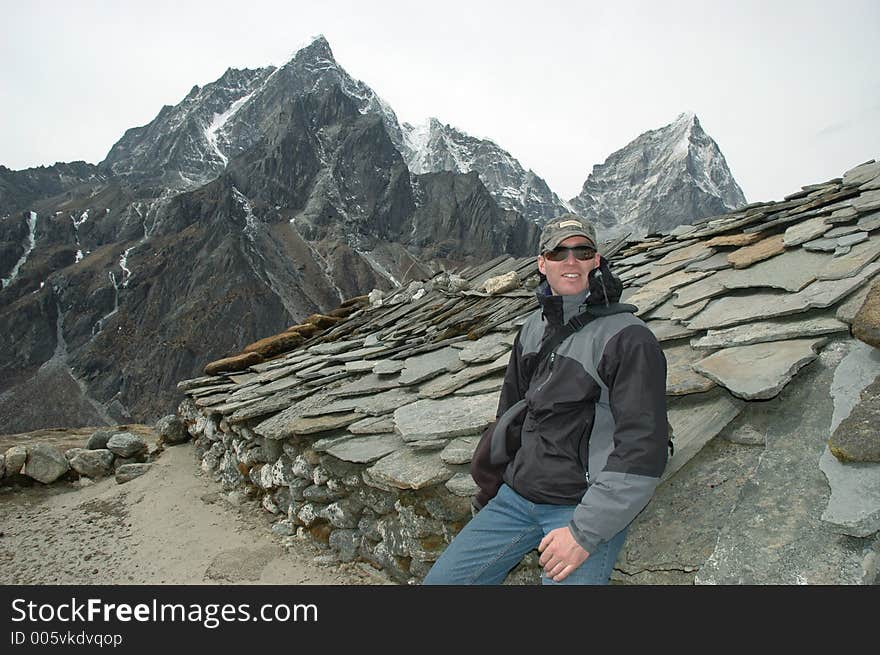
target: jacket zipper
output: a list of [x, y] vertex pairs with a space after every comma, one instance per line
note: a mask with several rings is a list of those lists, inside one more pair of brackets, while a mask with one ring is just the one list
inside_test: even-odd
[[553, 367], [555, 362], [556, 356], [556, 351], [551, 352], [549, 359], [549, 373], [546, 379], [540, 384], [535, 393], [539, 393], [543, 388], [547, 384], [551, 378], [553, 373]]

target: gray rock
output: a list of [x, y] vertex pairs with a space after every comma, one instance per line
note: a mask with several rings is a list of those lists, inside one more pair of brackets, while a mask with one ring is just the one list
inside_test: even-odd
[[160, 443], [174, 445], [183, 443], [189, 440], [190, 436], [183, 421], [174, 414], [170, 414], [160, 419], [155, 425], [155, 429], [159, 437]]
[[838, 245], [838, 249], [851, 248], [848, 254], [831, 259], [822, 273], [818, 276], [818, 280], [840, 280], [854, 276], [858, 274], [880, 256], [880, 237], [864, 241], [853, 246]]
[[135, 463], [121, 466], [116, 470], [115, 477], [117, 484], [123, 484], [143, 475], [149, 471], [153, 464], [145, 463]]
[[349, 497], [331, 503], [320, 513], [321, 517], [326, 519], [334, 528], [356, 528], [364, 505], [355, 498]]
[[379, 435], [371, 435], [347, 439], [328, 448], [327, 452], [337, 458], [344, 461], [364, 464], [373, 462], [405, 446], [402, 440], [397, 434], [381, 434]]
[[787, 228], [784, 234], [783, 244], [788, 248], [810, 241], [824, 234], [831, 229], [832, 226], [825, 222], [825, 216], [820, 216], [796, 224]]
[[843, 186], [859, 186], [870, 181], [880, 174], [880, 163], [874, 162], [869, 162], [858, 166], [845, 172], [842, 179]]
[[90, 436], [85, 447], [89, 450], [98, 450], [107, 448], [107, 443], [114, 433], [112, 430], [103, 429], [99, 429]]
[[67, 449], [64, 453], [65, 458], [70, 462], [74, 458], [80, 453], [86, 450], [86, 449], [78, 447]]
[[147, 450], [147, 445], [143, 438], [130, 432], [121, 432], [113, 435], [108, 441], [106, 447], [116, 455], [125, 458], [129, 458], [139, 454]]
[[668, 419], [673, 429], [674, 453], [669, 459], [661, 480], [670, 479], [714, 437], [718, 434], [742, 411], [744, 404], [741, 400], [733, 397], [723, 389], [716, 388], [708, 392], [672, 398], [668, 404]]
[[838, 244], [834, 251], [834, 257], [837, 258], [849, 254], [851, 250], [851, 246], [843, 246]]
[[224, 490], [229, 491], [234, 489], [242, 484], [245, 479], [241, 472], [237, 458], [233, 450], [229, 449], [224, 452], [221, 458], [218, 469], [221, 484]]
[[651, 320], [646, 323], [648, 328], [653, 332], [655, 336], [660, 342], [677, 339], [692, 335], [697, 333], [697, 331], [667, 320]]
[[442, 450], [448, 443], [448, 440], [444, 439], [431, 439], [427, 440], [412, 441], [407, 444], [408, 448], [415, 452], [429, 452]]
[[474, 342], [468, 342], [466, 346], [460, 351], [459, 356], [462, 361], [470, 364], [491, 362], [496, 359], [501, 355], [510, 350], [510, 345], [506, 339], [506, 335], [501, 333], [491, 333]]
[[455, 391], [477, 380], [505, 371], [508, 364], [510, 353], [506, 352], [493, 362], [486, 364], [470, 366], [452, 375], [447, 375], [422, 385], [419, 389], [419, 396], [423, 398], [430, 398], [437, 399], [451, 394]]
[[271, 528], [272, 533], [283, 537], [296, 535], [296, 526], [288, 519], [283, 519], [274, 523]]
[[353, 434], [358, 435], [393, 433], [395, 429], [393, 415], [386, 415], [384, 416], [371, 416], [348, 426], [348, 431]]
[[330, 534], [329, 541], [329, 545], [337, 554], [339, 561], [346, 562], [354, 561], [358, 556], [358, 552], [361, 542], [361, 535], [357, 530], [345, 529], [337, 529]]
[[825, 254], [813, 252], [801, 248], [797, 248], [744, 269], [738, 269], [716, 274], [726, 289], [737, 289], [765, 287], [782, 289], [794, 292], [799, 291], [818, 278], [819, 275], [826, 271], [831, 259]]
[[400, 386], [397, 377], [380, 376], [375, 373], [371, 373], [366, 375], [359, 379], [332, 390], [331, 395], [340, 397], [355, 396], [373, 394]]
[[4, 476], [5, 478], [6, 470], [6, 461], [5, 454], [0, 454], [0, 478], [1, 480]]
[[871, 264], [855, 276], [840, 280], [814, 282], [796, 294], [753, 294], [742, 297], [726, 297], [714, 300], [701, 312], [685, 324], [689, 327], [697, 330], [712, 328], [717, 328], [798, 313], [814, 308], [824, 308], [834, 304], [862, 285], [880, 269], [880, 265]]
[[447, 481], [445, 485], [449, 492], [457, 496], [466, 497], [472, 497], [478, 492], [479, 488], [474, 481], [472, 477], [469, 473], [459, 472]]
[[727, 258], [727, 252], [719, 252], [704, 260], [690, 263], [685, 267], [685, 271], [711, 271], [727, 269], [733, 267]]
[[403, 370], [405, 365], [403, 360], [392, 360], [378, 360], [373, 368], [373, 372], [377, 375], [382, 376], [393, 375]]
[[225, 449], [221, 442], [214, 442], [208, 451], [202, 456], [201, 469], [206, 473], [213, 473], [219, 466], [225, 451]]
[[815, 359], [819, 348], [825, 343], [825, 339], [796, 339], [728, 348], [715, 353], [695, 363], [694, 369], [728, 389], [735, 395], [748, 400], [773, 398], [788, 383], [801, 368]]
[[437, 400], [423, 399], [394, 411], [394, 418], [397, 429], [404, 441], [418, 441], [440, 439], [447, 439], [481, 433], [484, 428], [495, 419], [498, 401], [497, 394], [487, 394], [480, 396], [453, 397]]
[[53, 446], [38, 443], [29, 446], [27, 459], [22, 472], [26, 476], [45, 484], [50, 484], [66, 473], [70, 467], [69, 462], [62, 452]]
[[356, 412], [373, 416], [380, 416], [391, 412], [395, 409], [419, 399], [417, 395], [412, 389], [402, 388], [394, 388], [373, 395], [357, 396], [336, 400], [328, 404], [319, 406], [313, 409], [303, 411], [303, 417], [310, 417], [333, 413]]
[[480, 438], [479, 436], [473, 436], [471, 437], [464, 437], [455, 439], [447, 444], [440, 454], [441, 460], [448, 464], [465, 464], [470, 462]]
[[112, 473], [114, 456], [112, 452], [108, 449], [97, 449], [93, 450], [83, 450], [70, 460], [70, 465], [78, 474], [93, 478], [103, 477]]
[[361, 360], [359, 361], [350, 361], [345, 363], [344, 370], [349, 373], [364, 373], [373, 371], [377, 361], [371, 360]]
[[723, 526], [718, 534], [712, 554], [698, 572], [694, 581], [699, 584], [866, 584], [866, 544], [854, 544], [850, 538], [839, 536], [832, 527], [820, 519], [820, 508], [824, 507], [829, 493], [825, 476], [817, 465], [828, 436], [828, 417], [831, 407], [829, 388], [833, 370], [841, 356], [841, 349], [828, 347], [824, 350], [815, 364], [803, 370], [799, 384], [789, 386], [776, 398], [764, 403], [749, 403], [747, 418], [767, 435], [765, 449], [748, 449], [760, 453], [753, 475], [743, 485], [732, 510], [723, 513]]
[[447, 372], [451, 369], [460, 369], [462, 364], [459, 358], [459, 350], [451, 347], [446, 348], [407, 358], [404, 361], [405, 366], [398, 379], [399, 385], [414, 385], [436, 377]]
[[691, 341], [692, 347], [699, 349], [713, 349], [747, 345], [764, 342], [786, 340], [804, 337], [811, 337], [840, 332], [846, 332], [850, 329], [846, 324], [831, 317], [815, 317], [809, 317], [771, 320], [719, 330], [709, 330], [705, 336]]
[[860, 217], [856, 225], [857, 228], [866, 232], [871, 232], [880, 228], [880, 211], [876, 211]]
[[826, 432], [825, 438], [834, 433], [843, 420], [847, 418], [853, 410], [861, 401], [861, 393], [866, 388], [880, 375], [880, 351], [856, 340], [850, 340], [838, 347], [846, 352], [835, 369], [830, 392], [833, 402], [833, 408], [830, 425]]
[[852, 234], [859, 231], [860, 228], [856, 225], [840, 225], [842, 226], [835, 227], [825, 233], [824, 238], [827, 239], [834, 239], [835, 241], [840, 237]]
[[693, 370], [692, 365], [704, 356], [686, 344], [673, 347], [664, 347], [664, 353], [667, 363], [667, 379], [666, 394], [674, 396], [705, 392], [715, 386], [714, 382]]
[[361, 339], [338, 341], [314, 345], [308, 349], [309, 353], [324, 355], [335, 355], [350, 350], [361, 347], [365, 342]]
[[878, 209], [880, 209], [880, 190], [872, 190], [863, 193], [852, 201], [852, 206], [858, 213], [864, 213]]
[[453, 395], [462, 396], [466, 396], [481, 395], [489, 393], [498, 392], [502, 388], [504, 377], [503, 375], [495, 375], [497, 376], [488, 377], [466, 385], [456, 390]]
[[852, 324], [856, 316], [863, 305], [871, 289], [872, 284], [866, 284], [860, 289], [852, 294], [843, 302], [838, 306], [835, 315], [836, 318], [848, 324]]
[[855, 233], [840, 237], [837, 241], [839, 247], [850, 247], [868, 240], [869, 236], [867, 232], [860, 231]]
[[831, 494], [826, 508], [822, 515], [822, 520], [830, 524], [841, 533], [857, 537], [866, 537], [880, 531], [880, 463], [843, 464], [826, 449], [819, 460], [819, 467], [825, 475], [831, 488]]
[[28, 454], [28, 448], [25, 446], [13, 446], [8, 448], [5, 454], [7, 476], [12, 476], [20, 473], [27, 460]]
[[803, 248], [808, 251], [815, 252], [834, 252], [838, 245], [836, 238], [825, 237], [808, 242], [803, 244]]
[[413, 452], [407, 449], [393, 453], [380, 460], [365, 472], [365, 481], [400, 489], [418, 489], [445, 482], [454, 474], [440, 459], [439, 455], [435, 453], [422, 454]]

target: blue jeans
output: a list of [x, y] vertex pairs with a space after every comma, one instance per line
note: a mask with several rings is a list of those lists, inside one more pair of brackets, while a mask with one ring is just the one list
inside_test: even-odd
[[[568, 526], [577, 506], [532, 503], [503, 483], [497, 495], [467, 523], [435, 563], [423, 581], [425, 585], [501, 584], [511, 569], [515, 567], [527, 553], [536, 548], [545, 535], [553, 529]], [[542, 572], [542, 584], [582, 585], [587, 584], [607, 584], [614, 564], [626, 538], [626, 527], [609, 541], [599, 545], [581, 565], [560, 582], [555, 582]]]

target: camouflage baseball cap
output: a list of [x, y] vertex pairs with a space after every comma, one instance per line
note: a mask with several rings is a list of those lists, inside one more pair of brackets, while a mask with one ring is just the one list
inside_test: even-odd
[[583, 236], [589, 240], [593, 248], [597, 250], [597, 242], [595, 230], [584, 218], [572, 213], [568, 213], [557, 217], [546, 223], [541, 233], [539, 245], [539, 255], [554, 249], [564, 240], [573, 236]]

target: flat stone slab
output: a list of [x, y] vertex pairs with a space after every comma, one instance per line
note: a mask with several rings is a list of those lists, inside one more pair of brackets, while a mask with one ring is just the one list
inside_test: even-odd
[[794, 292], [799, 291], [818, 278], [821, 273], [825, 272], [832, 258], [825, 254], [807, 251], [802, 248], [798, 248], [743, 269], [736, 269], [716, 274], [726, 289], [735, 289], [759, 287], [779, 288]]
[[328, 343], [318, 344], [307, 349], [309, 353], [325, 355], [334, 355], [361, 347], [364, 343], [363, 339], [357, 339], [348, 341], [337, 341]]
[[861, 392], [859, 401], [847, 417], [840, 422], [829, 440], [830, 451], [840, 462], [880, 463], [880, 376]]
[[777, 255], [781, 253], [785, 250], [784, 238], [783, 235], [775, 235], [764, 239], [752, 245], [746, 246], [728, 254], [727, 258], [734, 268], [744, 268], [752, 264]]
[[857, 212], [862, 213], [875, 210], [880, 208], [880, 190], [865, 191], [858, 197], [853, 199], [852, 206]]
[[732, 396], [723, 389], [716, 388], [706, 393], [690, 395], [670, 400], [667, 412], [669, 421], [672, 426], [674, 435], [674, 455], [669, 458], [662, 480], [670, 478], [704, 447], [707, 443], [725, 428], [740, 412], [744, 406], [744, 402]]
[[777, 395], [799, 370], [817, 357], [817, 350], [825, 343], [825, 339], [796, 339], [728, 348], [713, 354], [695, 363], [694, 369], [723, 386], [736, 396], [748, 400], [772, 398]]
[[414, 390], [403, 388], [393, 388], [389, 390], [380, 392], [373, 395], [355, 396], [333, 401], [325, 405], [303, 411], [302, 416], [307, 417], [314, 417], [334, 413], [342, 413], [355, 412], [372, 416], [379, 416], [387, 414], [400, 407], [414, 401], [418, 400], [418, 396]]
[[711, 271], [731, 268], [732, 264], [727, 259], [727, 253], [717, 253], [706, 259], [686, 264], [685, 271]]
[[812, 240], [823, 235], [833, 227], [827, 223], [824, 216], [819, 216], [788, 227], [783, 236], [784, 245], [789, 248]]
[[416, 453], [407, 448], [388, 455], [375, 464], [364, 472], [365, 482], [400, 489], [419, 489], [445, 482], [451, 478], [454, 473], [441, 460], [437, 452], [427, 453]]
[[765, 342], [795, 339], [805, 337], [811, 337], [849, 331], [849, 325], [832, 317], [814, 317], [798, 318], [770, 320], [718, 330], [709, 330], [705, 336], [691, 341], [691, 347], [698, 349], [717, 349], [748, 345]]
[[504, 375], [497, 375], [490, 377], [484, 378], [466, 385], [456, 390], [453, 395], [471, 396], [469, 395], [480, 395], [493, 392], [499, 392], [503, 385]]
[[442, 398], [475, 381], [505, 371], [509, 362], [510, 352], [508, 351], [491, 363], [467, 367], [455, 374], [442, 376], [423, 385], [419, 389], [419, 396], [423, 398], [435, 399]]
[[876, 162], [872, 162], [859, 165], [849, 170], [844, 173], [842, 180], [843, 185], [848, 186], [859, 186], [870, 181], [880, 174], [880, 163]]
[[880, 530], [880, 463], [842, 463], [832, 455], [830, 449], [826, 449], [819, 461], [819, 467], [826, 477], [831, 490], [831, 496], [821, 518], [841, 533], [857, 537], [867, 537]]
[[335, 414], [331, 414], [314, 417], [310, 417], [300, 416], [291, 421], [287, 428], [290, 431], [288, 436], [317, 434], [319, 433], [342, 428], [363, 418], [363, 414], [352, 412], [351, 413]]
[[453, 397], [438, 399], [423, 399], [394, 411], [394, 418], [397, 429], [405, 441], [414, 441], [440, 439], [447, 439], [478, 434], [495, 419], [498, 402], [498, 394], [491, 393], [478, 396]]
[[652, 331], [655, 336], [660, 342], [677, 339], [689, 336], [697, 333], [697, 331], [669, 320], [652, 320], [646, 322], [647, 327]]
[[856, 275], [880, 256], [880, 238], [873, 238], [853, 246], [847, 255], [830, 259], [824, 270], [817, 276], [819, 280], [838, 280]]
[[743, 297], [726, 297], [713, 300], [705, 309], [686, 323], [688, 327], [699, 330], [723, 327], [753, 321], [799, 313], [811, 309], [825, 308], [836, 303], [870, 279], [880, 268], [879, 264], [871, 264], [861, 271], [858, 275], [840, 280], [823, 281], [817, 280], [796, 294], [785, 295], [773, 294], [754, 294]]
[[472, 458], [480, 438], [478, 435], [471, 437], [463, 437], [454, 439], [446, 445], [440, 454], [441, 460], [448, 464], [466, 464], [470, 462]]
[[376, 461], [398, 450], [405, 448], [405, 444], [397, 434], [379, 434], [368, 436], [359, 436], [343, 440], [327, 448], [327, 453], [343, 461], [365, 464]]
[[692, 365], [704, 356], [687, 344], [664, 348], [664, 353], [667, 363], [666, 394], [674, 396], [705, 392], [715, 386], [715, 382], [707, 378], [693, 370]]
[[[705, 245], [709, 247], [736, 246], [740, 247], [754, 244], [763, 238], [760, 233], [738, 233], [740, 234], [724, 235], [714, 237], [705, 242]], [[722, 255], [726, 261], [726, 253]]]
[[437, 350], [404, 359], [404, 367], [397, 381], [399, 385], [414, 385], [432, 379], [452, 370], [460, 369], [463, 365], [459, 358], [459, 350], [452, 347], [447, 347]]
[[454, 495], [462, 497], [471, 497], [476, 495], [479, 489], [469, 473], [459, 472], [454, 475], [446, 482], [445, 486], [447, 490]]
[[397, 377], [391, 378], [385, 376], [381, 377], [375, 373], [370, 373], [361, 378], [330, 391], [330, 395], [343, 397], [373, 394], [400, 386]]
[[373, 372], [378, 375], [392, 375], [401, 372], [405, 366], [405, 365], [403, 360], [387, 360], [377, 360], [373, 369]]
[[880, 211], [876, 211], [860, 217], [856, 225], [859, 229], [867, 232], [871, 232], [880, 228]]
[[459, 358], [464, 362], [470, 364], [484, 363], [493, 361], [503, 354], [508, 351], [511, 347], [507, 340], [507, 335], [498, 333], [491, 333], [474, 342], [469, 342], [459, 351]]
[[393, 416], [389, 414], [390, 415], [372, 416], [366, 418], [349, 425], [347, 429], [350, 433], [358, 435], [363, 434], [371, 434], [394, 433], [395, 427]]
[[673, 250], [657, 261], [656, 265], [661, 266], [673, 263], [705, 259], [715, 254], [715, 250], [705, 242], [698, 242], [691, 245]]
[[679, 271], [655, 280], [639, 288], [633, 293], [629, 294], [625, 293], [621, 301], [632, 304], [639, 308], [635, 315], [640, 316], [659, 306], [669, 298], [675, 289], [692, 283], [713, 274], [707, 271]]
[[343, 370], [350, 373], [358, 373], [373, 372], [377, 362], [374, 360], [356, 360], [354, 361], [349, 361], [345, 362]]

